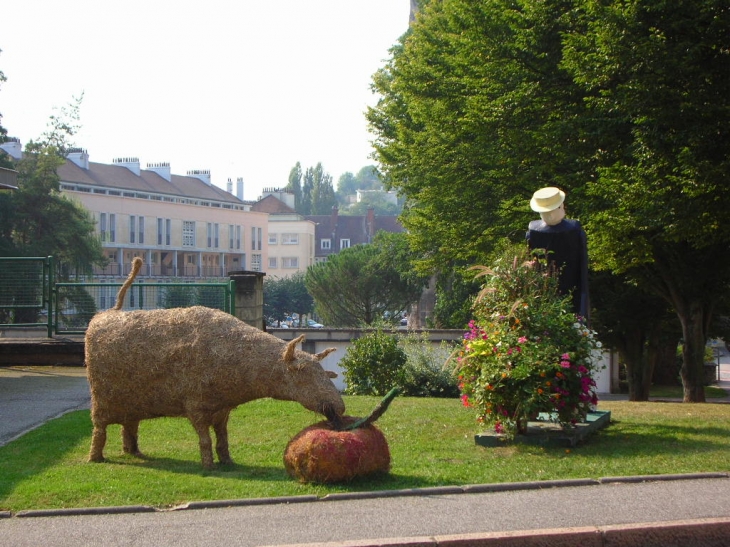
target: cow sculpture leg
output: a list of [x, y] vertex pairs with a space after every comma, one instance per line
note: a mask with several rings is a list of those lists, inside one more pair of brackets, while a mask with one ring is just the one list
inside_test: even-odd
[[138, 445], [138, 436], [139, 420], [122, 423], [122, 433], [123, 449], [124, 453], [130, 454], [139, 457], [143, 457], [143, 455], [140, 451]]
[[212, 424], [210, 422], [210, 416], [205, 416], [198, 415], [194, 416], [188, 416], [199, 437], [199, 443], [202, 465], [205, 469], [209, 469], [213, 468], [214, 464], [213, 460], [212, 441], [210, 433], [210, 428]]
[[213, 427], [216, 437], [216, 451], [220, 464], [233, 464], [229, 451], [227, 424], [231, 410], [225, 410], [218, 413], [213, 416]]
[[105, 423], [94, 422], [91, 447], [89, 457], [89, 462], [104, 462], [103, 451], [107, 438], [106, 430], [107, 424]]

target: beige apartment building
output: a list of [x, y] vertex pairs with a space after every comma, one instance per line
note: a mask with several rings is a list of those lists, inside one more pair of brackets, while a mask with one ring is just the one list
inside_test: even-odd
[[96, 276], [124, 277], [134, 256], [142, 256], [145, 266], [141, 274], [152, 277], [213, 279], [226, 277], [229, 271], [249, 270], [262, 272], [267, 259], [267, 215], [250, 211], [250, 206], [231, 193], [212, 185], [209, 171], [189, 171], [187, 176], [172, 175], [169, 163], [149, 164], [142, 170], [138, 158], [119, 158], [110, 165], [89, 162], [86, 151], [76, 149], [70, 153], [65, 164], [58, 169], [62, 192], [77, 200], [93, 214], [109, 264], [105, 269], [95, 272]]
[[[91, 162], [85, 149], [72, 149], [65, 163], [58, 170], [61, 191], [84, 206], [94, 217], [108, 263], [107, 267], [94, 272], [96, 279], [102, 281], [118, 279], [127, 275], [132, 259], [139, 255], [145, 262], [140, 275], [153, 278], [173, 278], [216, 279], [227, 278], [229, 271], [267, 271], [269, 240], [267, 213], [252, 211], [251, 204], [233, 195], [230, 180], [227, 192], [211, 184], [210, 171], [189, 171], [186, 176], [172, 175], [169, 163], [148, 164], [143, 170], [138, 158], [119, 158], [108, 164]], [[13, 157], [19, 158], [21, 154], [19, 142], [3, 143], [2, 148]], [[242, 182], [239, 178], [239, 192], [242, 196]]]
[[279, 189], [264, 189], [262, 199], [252, 205], [252, 211], [262, 212], [268, 214], [268, 262], [265, 268], [267, 275], [280, 278], [288, 277], [297, 272], [303, 272], [314, 263], [315, 251], [315, 235], [316, 223], [297, 213], [294, 209], [294, 195]]

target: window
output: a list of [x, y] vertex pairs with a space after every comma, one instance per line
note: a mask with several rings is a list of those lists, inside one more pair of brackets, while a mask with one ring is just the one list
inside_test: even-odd
[[103, 242], [107, 241], [108, 236], [107, 229], [107, 213], [100, 213], [99, 221], [99, 225], [101, 241]]
[[282, 244], [285, 245], [298, 245], [299, 243], [299, 234], [294, 233], [292, 234], [282, 234]]
[[268, 240], [269, 245], [277, 245], [278, 234], [275, 234], [269, 233]]
[[321, 249], [326, 250], [330, 250], [331, 248], [331, 239], [322, 239], [321, 242]]
[[288, 269], [297, 269], [298, 267], [298, 257], [285, 257], [283, 258], [282, 259], [282, 267]]
[[350, 239], [341, 239], [340, 242], [340, 250], [345, 249], [350, 247]]
[[157, 246], [170, 245], [171, 220], [169, 219], [157, 218]]
[[182, 240], [183, 246], [191, 247], [195, 247], [195, 221], [183, 221]]
[[132, 215], [130, 216], [129, 227], [129, 243], [135, 243], [136, 225], [137, 219], [136, 221], [136, 216]]
[[251, 259], [251, 270], [254, 271], [261, 271], [262, 255], [260, 254], [252, 254]]
[[111, 242], [115, 242], [116, 240], [116, 218], [115, 214], [109, 214], [109, 241]]
[[219, 248], [219, 223], [207, 223], [207, 246], [210, 248]]
[[274, 269], [278, 268], [278, 262], [277, 257], [269, 257], [269, 267], [270, 269]]
[[251, 228], [252, 244], [252, 250], [262, 250], [262, 235], [263, 231], [262, 228], [253, 227]]
[[235, 225], [228, 225], [229, 237], [229, 249], [231, 250], [236, 249], [241, 250], [241, 226]]
[[138, 219], [139, 224], [138, 227], [138, 240], [140, 244], [144, 244], [145, 219], [144, 216], [139, 216]]

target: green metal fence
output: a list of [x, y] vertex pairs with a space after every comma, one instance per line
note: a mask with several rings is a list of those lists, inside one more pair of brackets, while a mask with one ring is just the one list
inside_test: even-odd
[[0, 328], [46, 327], [50, 338], [53, 330], [52, 319], [52, 285], [54, 277], [54, 262], [53, 257], [0, 257]]
[[[235, 314], [234, 286], [232, 281], [220, 283], [135, 283], [128, 290], [122, 306], [124, 311], [185, 307], [200, 305]], [[82, 334], [95, 313], [112, 308], [116, 302], [116, 296], [123, 283], [56, 283], [54, 294], [54, 317], [53, 321], [55, 332], [59, 334]]]
[[[84, 334], [90, 320], [97, 312], [107, 310], [115, 305], [117, 294], [123, 283], [54, 283], [53, 257], [41, 258], [0, 258], [0, 328], [45, 327], [50, 338], [53, 334]], [[222, 310], [235, 315], [235, 281], [212, 283], [160, 283], [141, 280], [129, 287], [122, 307], [125, 311], [149, 309], [184, 307], [199, 305]]]

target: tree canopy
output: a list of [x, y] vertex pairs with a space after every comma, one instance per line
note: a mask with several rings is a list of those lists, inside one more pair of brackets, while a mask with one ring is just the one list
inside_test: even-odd
[[407, 243], [401, 234], [379, 232], [371, 244], [354, 246], [329, 257], [327, 261], [311, 266], [307, 271], [305, 283], [315, 302], [316, 311], [329, 326], [354, 326], [369, 325], [381, 320], [386, 316], [395, 317], [405, 312], [411, 304], [418, 300], [424, 283], [407, 266], [410, 259]]
[[18, 190], [0, 194], [0, 208], [3, 212], [0, 222], [0, 253], [5, 256], [55, 256], [60, 266], [59, 273], [63, 278], [69, 271], [88, 272], [94, 264], [101, 265], [105, 262], [100, 241], [95, 232], [95, 221], [88, 211], [79, 204], [61, 194], [56, 170], [64, 162], [69, 146], [69, 138], [78, 130], [78, 111], [81, 98], [51, 117], [48, 129], [38, 141], [31, 141], [25, 146], [23, 158], [13, 162], [13, 168], [18, 171]]
[[373, 76], [373, 88], [382, 97], [367, 115], [375, 140], [376, 157], [389, 183], [407, 198], [403, 219], [414, 245], [425, 257], [425, 264], [434, 271], [460, 261], [482, 262], [501, 238], [520, 241], [533, 214], [527, 204], [532, 193], [542, 186], [558, 186], [568, 193], [569, 216], [580, 219], [587, 231], [592, 267], [628, 276], [640, 289], [661, 295], [670, 303], [683, 328], [685, 400], [703, 400], [702, 383], [704, 340], [718, 294], [727, 292], [730, 278], [729, 226], [722, 218], [730, 208], [727, 177], [730, 143], [730, 13], [724, 0], [680, 0], [674, 2], [599, 0], [446, 0], [423, 3], [421, 13], [383, 68]]
[[305, 275], [302, 271], [290, 276], [280, 278], [266, 277], [264, 283], [264, 314], [267, 319], [278, 321], [282, 321], [292, 313], [297, 313], [301, 319], [303, 315], [311, 314], [314, 307], [314, 300], [308, 292], [304, 282]]
[[295, 208], [298, 213], [304, 215], [328, 215], [337, 203], [331, 175], [325, 171], [321, 163], [302, 171], [301, 165], [298, 161], [290, 172], [289, 182], [285, 189], [295, 195]]

